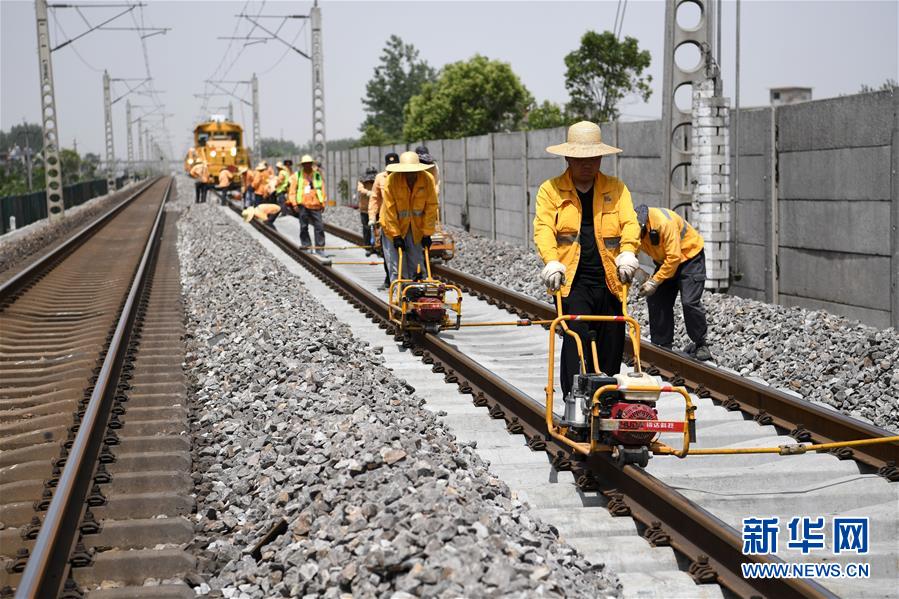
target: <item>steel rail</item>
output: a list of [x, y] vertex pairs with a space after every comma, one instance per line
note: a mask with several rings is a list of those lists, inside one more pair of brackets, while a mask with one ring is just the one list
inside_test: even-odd
[[123, 307], [72, 446], [15, 595], [17, 599], [21, 598], [36, 599], [58, 596], [66, 579], [69, 557], [78, 536], [79, 526], [93, 478], [121, 371], [131, 336], [132, 328], [140, 304], [139, 300], [149, 274], [149, 265], [158, 247], [166, 205], [174, 180], [170, 179], [165, 191]]
[[0, 285], [0, 308], [8, 304], [15, 296], [35, 281], [44, 273], [48, 271], [70, 254], [98, 231], [112, 218], [150, 187], [159, 177], [147, 180], [142, 186], [121, 202], [100, 216], [46, 254], [33, 262]]
[[[526, 435], [531, 449], [549, 452], [558, 470], [572, 469], [577, 477], [579, 486], [585, 490], [601, 490], [609, 500], [609, 510], [614, 515], [631, 517], [647, 528], [643, 536], [653, 545], [670, 546], [691, 561], [689, 572], [697, 582], [718, 584], [740, 597], [789, 597], [836, 598], [834, 594], [815, 582], [801, 579], [746, 579], [742, 578], [741, 563], [783, 563], [774, 556], [748, 556], [742, 554], [742, 539], [736, 530], [643, 470], [634, 466], [619, 467], [608, 456], [596, 455], [581, 461], [566, 447], [556, 442], [546, 432], [544, 407], [503, 379], [474, 361], [437, 336], [417, 332], [408, 338], [414, 354], [419, 356], [437, 372], [443, 372], [446, 382], [458, 384], [460, 391], [473, 394], [475, 404], [489, 407], [491, 417], [505, 419], [510, 433]], [[397, 332], [387, 317], [387, 303], [347, 277], [333, 270], [327, 263], [299, 249], [296, 244], [272, 228], [252, 219], [252, 225], [289, 256], [304, 266], [354, 305], [367, 312], [389, 332]], [[229, 207], [239, 214], [240, 208], [232, 202]]]
[[[772, 424], [785, 431], [800, 442], [828, 443], [893, 436], [891, 432], [778, 390], [665, 349], [644, 340], [641, 344], [641, 361], [658, 369], [664, 376], [704, 397], [708, 397], [730, 410], [740, 410], [761, 424]], [[434, 264], [431, 269], [435, 277], [450, 282], [483, 299], [534, 320], [555, 318], [556, 312], [553, 304], [541, 302], [529, 296], [500, 286], [442, 264]], [[840, 459], [853, 459], [875, 469], [891, 481], [899, 481], [899, 445], [893, 442], [835, 450]], [[327, 231], [353, 242], [362, 243], [362, 237], [356, 232], [326, 224]], [[630, 356], [629, 345], [625, 352]]]

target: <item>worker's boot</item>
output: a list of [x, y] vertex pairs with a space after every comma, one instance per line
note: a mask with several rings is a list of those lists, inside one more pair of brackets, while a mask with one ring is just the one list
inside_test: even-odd
[[696, 360], [703, 361], [710, 361], [712, 358], [710, 351], [707, 345], [703, 344], [695, 347], [695, 351], [693, 352], [693, 356]]

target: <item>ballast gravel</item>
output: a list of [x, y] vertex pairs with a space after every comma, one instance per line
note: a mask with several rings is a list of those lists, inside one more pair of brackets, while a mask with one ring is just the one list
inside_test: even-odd
[[46, 218], [22, 229], [7, 233], [0, 238], [0, 282], [4, 281], [27, 261], [35, 257], [50, 246], [68, 237], [85, 225], [113, 207], [117, 203], [134, 191], [135, 187], [128, 187], [111, 194], [94, 198], [81, 205], [67, 209], [65, 219], [51, 224]]
[[[218, 207], [190, 204], [177, 224], [189, 334], [187, 364], [192, 377], [197, 503], [195, 549], [200, 570], [195, 592], [242, 599], [287, 596], [322, 597], [618, 597], [618, 585], [602, 565], [589, 563], [558, 538], [557, 530], [533, 517], [471, 448], [458, 442], [423, 405], [423, 398], [383, 366], [378, 349], [362, 343], [256, 242]], [[271, 529], [281, 532], [255, 556], [250, 552]]]
[[[899, 431], [899, 333], [893, 328], [880, 330], [827, 312], [775, 305], [730, 295], [707, 292], [702, 298], [708, 315], [708, 339], [715, 361], [719, 365], [837, 409], [846, 414], [894, 431]], [[487, 239], [451, 226], [457, 245], [456, 257], [447, 265], [541, 300], [549, 298], [538, 278], [543, 265], [535, 250], [505, 242]], [[345, 206], [332, 209], [324, 216], [328, 222], [356, 231], [359, 227], [358, 211]], [[648, 330], [648, 317], [645, 301], [632, 293], [629, 300], [629, 312]], [[680, 309], [675, 305], [676, 339], [689, 344]]]

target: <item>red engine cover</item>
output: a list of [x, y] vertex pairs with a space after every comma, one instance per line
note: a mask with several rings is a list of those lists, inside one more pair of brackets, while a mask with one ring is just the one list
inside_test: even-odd
[[439, 323], [443, 320], [445, 312], [445, 308], [442, 300], [437, 298], [430, 298], [427, 297], [416, 300], [414, 310], [420, 322], [435, 323]]
[[[621, 420], [657, 420], [657, 411], [652, 407], [645, 404], [633, 403], [622, 403], [624, 402], [613, 405], [611, 412], [612, 419]], [[618, 430], [611, 433], [614, 438], [624, 445], [648, 445], [654, 438], [657, 432], [649, 431], [638, 431], [628, 430], [628, 423], [621, 422]], [[630, 425], [638, 427], [640, 425]]]

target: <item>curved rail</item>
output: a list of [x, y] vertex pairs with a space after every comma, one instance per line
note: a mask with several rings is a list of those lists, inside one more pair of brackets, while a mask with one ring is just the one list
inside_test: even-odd
[[17, 598], [57, 597], [66, 578], [69, 557], [77, 537], [86, 497], [89, 491], [125, 355], [130, 339], [132, 326], [139, 307], [139, 299], [149, 271], [148, 266], [157, 247], [166, 205], [173, 183], [170, 179], [159, 208], [107, 351], [79, 428], [16, 593]]

